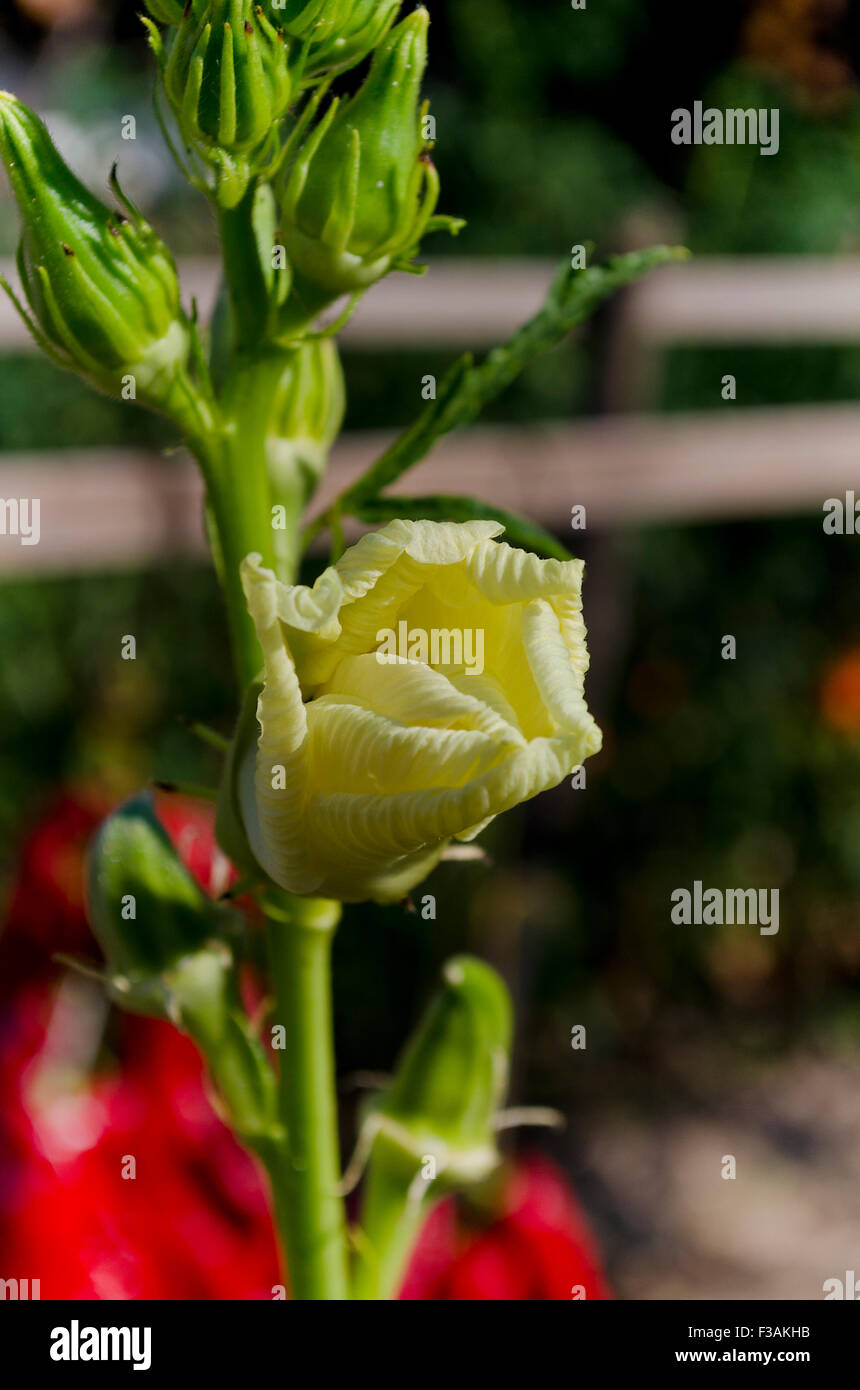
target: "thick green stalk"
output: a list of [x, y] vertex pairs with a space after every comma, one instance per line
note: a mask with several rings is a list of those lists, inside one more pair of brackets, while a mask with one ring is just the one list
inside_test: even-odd
[[223, 589], [238, 680], [242, 690], [256, 677], [262, 664], [262, 657], [253, 623], [248, 612], [241, 580], [241, 561], [251, 552], [261, 553], [267, 565], [274, 563], [270, 514], [269, 487], [264, 467], [248, 453], [242, 458], [241, 440], [235, 438], [223, 440], [216, 466], [204, 471], [207, 484], [207, 502], [215, 563]]
[[345, 1214], [339, 1191], [340, 1167], [331, 1006], [330, 956], [333, 936], [341, 911], [340, 904], [328, 900], [288, 899], [282, 912], [267, 905], [270, 958], [276, 1002], [275, 1022], [284, 1028], [284, 1046], [281, 1052], [280, 1113], [286, 1136], [282, 1160], [273, 1178], [277, 1212], [286, 1251], [291, 1295], [296, 1300], [338, 1301], [348, 1299]]
[[242, 689], [257, 676], [263, 659], [245, 600], [240, 571], [243, 559], [250, 553], [261, 554], [264, 564], [289, 582], [295, 578], [299, 554], [298, 527], [305, 494], [301, 480], [297, 475], [293, 496], [287, 496], [282, 485], [277, 500], [286, 513], [285, 524], [273, 529], [273, 498], [267, 458], [273, 394], [290, 361], [290, 353], [275, 349], [257, 354], [236, 355], [220, 395], [218, 427], [213, 432], [189, 435], [189, 442], [200, 463], [207, 487], [207, 506], [213, 555], [224, 593], [238, 678]]
[[[261, 1152], [269, 1173], [277, 1222], [292, 1297], [301, 1300], [344, 1300], [348, 1298], [345, 1215], [339, 1192], [340, 1166], [331, 1007], [330, 955], [333, 934], [341, 914], [341, 904], [324, 900], [280, 898], [266, 902], [272, 977], [277, 1005], [276, 1020], [284, 1029], [278, 1108], [284, 1139]], [[249, 363], [232, 381], [233, 402], [232, 429], [214, 466], [207, 470], [216, 555], [228, 608], [238, 677], [244, 686], [257, 674], [261, 656], [239, 581], [239, 563], [250, 550], [262, 553], [266, 563], [274, 566], [275, 554], [262, 430], [253, 413], [257, 393], [265, 388], [266, 373]], [[281, 558], [281, 567], [294, 570], [297, 534], [295, 523], [290, 531], [290, 559]]]
[[[332, 940], [342, 906], [327, 900], [294, 899], [281, 894], [265, 899], [277, 1023], [283, 1027], [278, 1106], [281, 1137], [258, 1150], [268, 1170], [291, 1296], [299, 1300], [344, 1300], [348, 1298], [346, 1226], [343, 1202], [339, 1194], [340, 1164], [333, 1039], [330, 964]], [[226, 276], [232, 311], [233, 357], [219, 394], [218, 435], [203, 436], [196, 449], [206, 477], [212, 546], [227, 605], [238, 678], [243, 688], [257, 675], [262, 658], [241, 587], [240, 564], [253, 551], [284, 580], [295, 581], [299, 555], [299, 520], [306, 493], [298, 473], [294, 489], [280, 477], [275, 499], [269, 468], [274, 401], [291, 357], [288, 351], [266, 346], [267, 294], [253, 223], [254, 193], [251, 189], [235, 208], [220, 214]], [[278, 529], [273, 526], [273, 503], [283, 510]]]
[[[278, 1104], [281, 1137], [254, 1146], [269, 1172], [275, 1211], [292, 1298], [313, 1300], [348, 1299], [345, 1216], [339, 1192], [340, 1170], [331, 1009], [330, 953], [333, 934], [341, 913], [341, 904], [323, 900], [279, 898], [265, 903], [278, 1019], [285, 1031]], [[279, 547], [272, 528], [271, 495], [265, 453], [272, 384], [284, 367], [284, 354], [267, 354], [257, 359], [237, 358], [222, 392], [220, 431], [192, 441], [206, 479], [213, 549], [227, 605], [238, 680], [243, 687], [257, 675], [262, 658], [241, 587], [240, 563], [248, 552], [257, 552], [286, 578], [294, 577], [298, 553], [299, 488]], [[246, 1078], [238, 1077], [240, 1095]]]
[[[248, 548], [263, 554], [264, 562], [275, 570], [284, 582], [295, 582], [300, 558], [299, 526], [306, 495], [306, 487], [297, 468], [292, 488], [287, 488], [282, 476], [276, 494], [272, 487], [268, 453], [279, 441], [275, 412], [285, 377], [291, 370], [294, 355], [291, 350], [272, 347], [236, 355], [224, 385], [220, 401], [227, 425], [227, 443], [238, 488], [259, 490], [255, 506], [259, 517], [257, 541]], [[283, 508], [284, 516], [275, 518], [272, 511], [276, 504]]]

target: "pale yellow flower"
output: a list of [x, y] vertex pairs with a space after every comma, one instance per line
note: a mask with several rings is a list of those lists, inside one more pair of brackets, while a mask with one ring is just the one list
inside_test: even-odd
[[[395, 521], [361, 539], [311, 587], [284, 585], [252, 555], [243, 564], [243, 583], [265, 658], [265, 681], [257, 709], [259, 742], [238, 780], [242, 814], [252, 851], [273, 881], [294, 894], [390, 902], [402, 897], [434, 867], [450, 839], [470, 840], [497, 814], [557, 784], [601, 745], [601, 734], [585, 704], [583, 688], [588, 659], [581, 609], [582, 561], [545, 560], [493, 539], [505, 529], [493, 521], [451, 523]], [[385, 661], [381, 649], [386, 631], [400, 637], [401, 655]], [[401, 649], [406, 638], [413, 650], [427, 648], [425, 660], [410, 659]]]

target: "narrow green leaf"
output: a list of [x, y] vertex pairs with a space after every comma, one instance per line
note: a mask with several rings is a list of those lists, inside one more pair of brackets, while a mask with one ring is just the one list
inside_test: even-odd
[[356, 506], [375, 497], [394, 482], [410, 467], [428, 453], [437, 439], [451, 428], [446, 422], [450, 413], [455, 410], [467, 391], [469, 379], [474, 370], [474, 360], [471, 354], [465, 354], [449, 368], [438, 389], [437, 397], [380, 457], [364, 476], [329, 509], [329, 514], [334, 516], [338, 512], [353, 512]]
[[336, 499], [329, 510], [314, 521], [306, 531], [305, 540], [309, 541], [328, 524], [329, 516], [338, 513], [354, 514], [429, 453], [439, 438], [474, 421], [489, 401], [505, 390], [529, 363], [561, 342], [575, 326], [592, 314], [606, 298], [657, 266], [686, 258], [689, 254], [684, 247], [657, 246], [612, 258], [607, 264], [578, 270], [563, 262], [552, 282], [541, 310], [503, 345], [494, 350], [477, 366], [469, 354], [457, 360], [447, 373], [436, 397], [405, 432], [398, 437], [362, 477]]

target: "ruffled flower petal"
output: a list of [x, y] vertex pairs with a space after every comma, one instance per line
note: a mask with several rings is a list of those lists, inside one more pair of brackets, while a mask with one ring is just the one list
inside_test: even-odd
[[[258, 707], [261, 732], [253, 769], [243, 778], [241, 796], [249, 838], [262, 866], [285, 890], [354, 900], [396, 901], [430, 871], [451, 838], [471, 839], [496, 815], [558, 783], [600, 746], [601, 735], [584, 702], [584, 676], [588, 663], [581, 609], [582, 563], [540, 559], [495, 540], [503, 528], [494, 522], [448, 523], [396, 521], [360, 540], [311, 587], [283, 585], [252, 556], [244, 563], [243, 580], [265, 659], [265, 685]], [[380, 634], [417, 632], [442, 634], [437, 665], [402, 653], [383, 659]]]

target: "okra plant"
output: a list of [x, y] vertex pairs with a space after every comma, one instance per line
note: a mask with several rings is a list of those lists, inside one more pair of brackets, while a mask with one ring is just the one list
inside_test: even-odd
[[[343, 904], [372, 899], [393, 913], [457, 841], [471, 841], [497, 814], [559, 783], [601, 745], [583, 696], [587, 656], [581, 606], [582, 564], [537, 525], [469, 496], [393, 497], [388, 489], [446, 433], [470, 423], [531, 359], [558, 343], [611, 293], [677, 252], [659, 247], [592, 266], [566, 258], [538, 315], [484, 361], [457, 359], [412, 425], [324, 511], [304, 520], [344, 417], [345, 389], [336, 336], [361, 298], [387, 275], [424, 272], [416, 258], [430, 234], [460, 232], [463, 222], [437, 211], [440, 190], [427, 103], [421, 99], [430, 19], [424, 6], [401, 18], [396, 0], [148, 0], [144, 21], [157, 66], [156, 101], [164, 137], [187, 179], [212, 206], [223, 260], [223, 294], [210, 326], [185, 302], [171, 253], [111, 172], [106, 201], [84, 187], [64, 162], [39, 118], [11, 94], [0, 93], [0, 151], [20, 210], [19, 289], [4, 285], [47, 357], [109, 394], [167, 415], [196, 461], [205, 483], [205, 523], [226, 607], [237, 688], [236, 732], [224, 742], [217, 838], [241, 876], [230, 900], [210, 901], [180, 863], [144, 792], [110, 815], [91, 849], [90, 919], [105, 955], [104, 984], [118, 1007], [167, 1018], [200, 1047], [225, 1118], [266, 1171], [291, 1297], [330, 1300], [395, 1298], [414, 1239], [438, 1197], [487, 1180], [499, 1163], [513, 1026], [507, 989], [489, 965], [465, 956], [451, 960], [391, 1079], [366, 1109], [345, 1181], [338, 1145], [329, 955]], [[238, 975], [252, 940], [265, 930], [272, 1009], [262, 1025], [242, 1007]], [[298, 582], [303, 551], [329, 532], [332, 560], [310, 588]], [[343, 520], [381, 525], [344, 550]], [[345, 1217], [344, 1191], [360, 1181], [362, 1198], [351, 1230]], [[254, 900], [256, 911], [238, 913], [237, 895]]]

